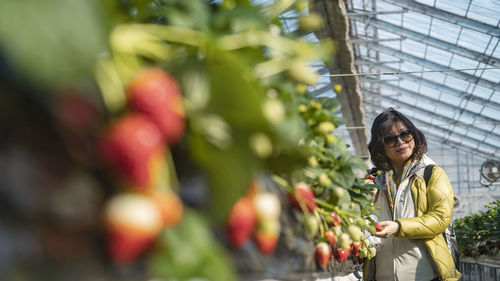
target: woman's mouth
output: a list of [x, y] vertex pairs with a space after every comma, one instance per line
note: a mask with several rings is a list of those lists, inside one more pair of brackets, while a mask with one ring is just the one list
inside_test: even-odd
[[396, 152], [401, 153], [403, 153], [409, 148], [405, 146], [405, 147], [398, 148], [396, 151]]

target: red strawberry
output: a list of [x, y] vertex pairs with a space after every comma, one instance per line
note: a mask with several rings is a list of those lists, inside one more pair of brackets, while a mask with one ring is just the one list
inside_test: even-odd
[[128, 86], [129, 102], [129, 106], [134, 110], [141, 112], [150, 116], [160, 129], [168, 144], [176, 143], [183, 137], [185, 128], [184, 113], [184, 109], [182, 97], [179, 87], [175, 79], [169, 74], [161, 69], [155, 68], [149, 68], [141, 71], [131, 80]]
[[324, 242], [319, 242], [315, 247], [315, 256], [316, 260], [320, 266], [324, 269], [328, 264], [332, 255], [331, 247], [326, 243]]
[[383, 229], [378, 222], [375, 222], [375, 227], [377, 232], [384, 230]]
[[350, 253], [351, 243], [352, 242], [349, 235], [346, 233], [341, 233], [338, 238], [337, 244], [337, 248], [334, 250], [334, 254], [336, 259], [339, 263], [346, 261]]
[[372, 180], [376, 179], [374, 178], [376, 177], [372, 175], [368, 175], [367, 178], [367, 179]]
[[337, 262], [341, 263], [346, 261], [348, 258], [350, 253], [350, 249], [342, 249], [338, 248], [334, 250], [334, 255], [337, 261]]
[[274, 252], [279, 238], [280, 232], [280, 226], [279, 221], [275, 220], [263, 220], [265, 221], [260, 221], [255, 232], [254, 240], [259, 249], [263, 254], [268, 255]]
[[341, 223], [340, 219], [338, 215], [334, 210], [331, 214], [331, 219], [332, 220], [328, 221], [329, 225], [336, 227], [336, 226], [340, 226], [341, 224]]
[[299, 210], [306, 210], [311, 213], [317, 206], [314, 194], [310, 186], [303, 182], [299, 182], [301, 183], [296, 184], [294, 188], [294, 193], [290, 195], [290, 201], [293, 207]]
[[333, 230], [327, 230], [326, 232], [325, 230], [324, 237], [328, 239], [330, 247], [331, 246], [333, 246], [335, 244], [336, 240], [336, 236]]
[[227, 232], [230, 240], [233, 246], [238, 247], [242, 246], [251, 236], [254, 230], [256, 223], [257, 219], [253, 205], [253, 201], [249, 198], [243, 197], [237, 201], [237, 202], [232, 208], [229, 215], [227, 223]]
[[359, 255], [358, 251], [361, 246], [362, 246], [362, 242], [360, 241], [356, 241], [358, 242], [353, 241], [351, 244], [351, 248], [350, 249], [353, 254], [353, 255], [357, 257]]
[[160, 132], [155, 124], [150, 121], [146, 116], [139, 114], [131, 114], [123, 117], [117, 120], [103, 135], [100, 141], [100, 148], [104, 160], [122, 176], [126, 178], [134, 185], [142, 189], [150, 187], [155, 184], [154, 180], [160, 163], [164, 156], [164, 146]]
[[108, 245], [108, 249], [112, 260], [119, 264], [126, 264], [132, 262], [139, 256], [153, 243], [157, 236], [163, 228], [163, 224], [160, 212], [154, 202], [149, 198], [145, 196], [136, 194], [121, 194], [115, 196], [107, 203], [105, 211], [105, 225], [109, 240]]

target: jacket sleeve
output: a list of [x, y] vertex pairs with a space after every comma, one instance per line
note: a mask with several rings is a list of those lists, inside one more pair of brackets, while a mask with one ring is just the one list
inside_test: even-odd
[[417, 239], [432, 238], [443, 233], [450, 223], [452, 217], [454, 202], [454, 196], [450, 181], [445, 173], [441, 168], [436, 166], [433, 171], [427, 187], [423, 178], [416, 178], [413, 183], [412, 190], [413, 199], [415, 204], [416, 212], [416, 217], [412, 218], [399, 219], [395, 220], [400, 224], [400, 230], [397, 236], [399, 238], [408, 238]]

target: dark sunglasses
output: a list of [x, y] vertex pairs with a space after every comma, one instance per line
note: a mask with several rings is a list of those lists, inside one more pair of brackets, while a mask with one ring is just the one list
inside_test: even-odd
[[384, 137], [383, 139], [383, 143], [388, 146], [395, 147], [398, 142], [398, 138], [402, 140], [403, 142], [408, 143], [412, 141], [413, 139], [413, 130], [411, 129], [408, 129], [404, 130], [397, 135], [389, 135]]

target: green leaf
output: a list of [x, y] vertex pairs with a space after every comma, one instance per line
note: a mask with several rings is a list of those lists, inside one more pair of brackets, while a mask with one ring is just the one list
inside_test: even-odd
[[211, 231], [206, 221], [200, 216], [186, 207], [183, 218], [180, 224], [174, 227], [168, 228], [163, 232], [158, 241], [156, 251], [150, 256], [148, 266], [150, 272], [153, 277], [169, 280], [173, 279], [178, 280], [191, 280], [194, 278], [199, 278], [205, 280], [220, 281], [227, 281], [238, 280], [235, 272], [228, 256], [224, 249], [213, 236]]
[[106, 49], [108, 30], [106, 19], [101, 13], [99, 1], [61, 0], [47, 0], [43, 1], [31, 0], [24, 1], [10, 0], [1, 0], [0, 5], [0, 48], [18, 75], [44, 87], [51, 87], [66, 86], [76, 82], [88, 82], [93, 79], [92, 72], [99, 54]]

